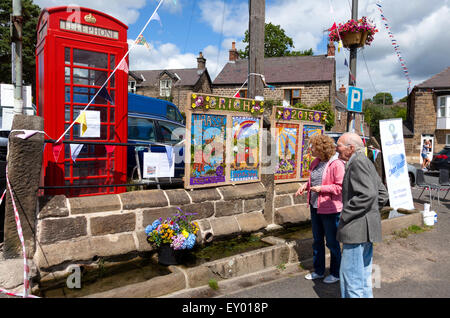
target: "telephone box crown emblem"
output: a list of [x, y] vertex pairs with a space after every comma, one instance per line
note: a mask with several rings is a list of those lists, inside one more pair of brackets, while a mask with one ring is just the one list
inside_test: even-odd
[[94, 23], [92, 24], [96, 23], [96, 18], [90, 13], [87, 15], [85, 15], [84, 20], [89, 23]]

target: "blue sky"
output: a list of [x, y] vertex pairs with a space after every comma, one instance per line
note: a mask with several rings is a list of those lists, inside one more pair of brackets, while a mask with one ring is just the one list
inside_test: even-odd
[[[408, 68], [413, 87], [450, 66], [450, 34], [447, 30], [450, 13], [449, 0], [359, 0], [358, 16], [366, 16], [376, 24], [379, 30], [373, 43], [358, 52], [357, 79], [357, 86], [364, 89], [364, 98], [370, 98], [378, 92], [391, 92], [395, 100], [405, 96], [408, 84], [392, 45], [375, 4], [380, 3]], [[248, 26], [248, 0], [175, 0], [165, 0], [158, 11], [163, 26], [152, 20], [143, 34], [151, 46], [149, 50], [142, 46], [135, 47], [130, 54], [130, 69], [194, 68], [197, 64], [196, 58], [201, 50], [207, 60], [206, 65], [213, 80], [228, 61], [228, 51], [231, 47], [231, 42], [235, 41], [238, 49], [244, 48], [242, 41], [244, 33]], [[303, 50], [312, 48], [315, 54], [326, 54], [327, 33], [322, 32], [336, 22], [346, 22], [351, 16], [351, 0], [266, 0], [266, 21], [281, 26], [294, 41], [295, 50]], [[33, 0], [42, 7], [47, 7], [74, 4], [103, 11], [117, 18], [129, 26], [128, 39], [131, 44], [147, 21], [158, 4], [158, 0], [72, 0], [68, 2], [60, 0]], [[348, 71], [344, 66], [344, 59], [349, 60], [349, 52], [346, 50], [336, 51], [337, 84], [348, 86]]]

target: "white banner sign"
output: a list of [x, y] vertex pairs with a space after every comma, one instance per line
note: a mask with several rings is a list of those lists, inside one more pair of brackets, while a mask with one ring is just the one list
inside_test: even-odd
[[[169, 160], [167, 153], [163, 153], [143, 152], [143, 178], [174, 177], [174, 160]], [[171, 154], [173, 159], [173, 148], [170, 148]]]
[[387, 185], [389, 196], [390, 206], [395, 209], [401, 208], [408, 209], [414, 209], [413, 200], [409, 180], [405, 151], [403, 135], [402, 118], [398, 118], [396, 119], [379, 120], [380, 133], [383, 157]]
[[101, 127], [100, 122], [100, 111], [95, 111], [87, 110], [86, 112], [85, 110], [86, 116], [86, 122], [87, 128], [84, 134], [82, 136], [82, 132], [80, 128], [80, 137], [86, 137], [99, 138], [101, 134], [100, 127]]

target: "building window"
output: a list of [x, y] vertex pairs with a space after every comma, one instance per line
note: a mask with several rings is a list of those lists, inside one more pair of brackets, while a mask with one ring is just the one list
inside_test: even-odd
[[446, 145], [450, 145], [450, 134], [446, 134]]
[[164, 80], [160, 80], [160, 96], [165, 97], [170, 97], [171, 95], [172, 80], [168, 79]]
[[301, 90], [299, 89], [286, 89], [284, 92], [284, 100], [288, 102], [289, 104], [293, 106], [294, 105], [301, 102]]
[[446, 100], [447, 100], [447, 96], [442, 96], [438, 97], [438, 106], [437, 104], [438, 112], [438, 117], [450, 117], [450, 112], [446, 112], [446, 106], [450, 106], [450, 105], [447, 105]]
[[128, 84], [128, 92], [132, 93], [136, 93], [136, 82], [134, 81], [129, 81]]

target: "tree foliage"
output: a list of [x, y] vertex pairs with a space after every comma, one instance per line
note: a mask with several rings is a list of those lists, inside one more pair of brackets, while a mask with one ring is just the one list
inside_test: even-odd
[[[274, 25], [271, 23], [266, 23], [265, 26], [264, 53], [265, 57], [299, 56], [313, 55], [313, 51], [311, 47], [309, 50], [299, 51], [292, 51], [293, 47], [294, 49], [293, 39], [286, 35], [284, 29], [281, 28], [280, 25]], [[247, 45], [244, 51], [238, 50], [240, 58], [248, 58], [249, 54], [249, 44]], [[249, 33], [248, 30], [245, 33], [243, 42], [245, 43], [249, 43]]]
[[368, 124], [370, 128], [371, 134], [379, 140], [380, 140], [379, 121], [384, 119], [397, 118], [402, 118], [402, 120], [406, 120], [407, 111], [406, 107], [396, 106], [391, 107], [387, 107], [383, 105], [375, 104], [371, 102], [366, 102], [364, 105], [364, 119]]
[[386, 92], [379, 92], [381, 93], [377, 93], [372, 99], [375, 104], [393, 105], [393, 98], [391, 94], [392, 93]]
[[325, 123], [325, 129], [329, 132], [334, 125], [335, 123], [335, 114], [333, 110], [329, 101], [325, 100], [321, 102], [312, 106], [308, 106], [304, 104], [300, 103], [295, 104], [294, 107], [295, 107], [303, 109], [308, 109], [320, 111], [324, 111], [327, 113], [327, 117]]
[[[25, 84], [32, 84], [35, 88], [35, 47], [37, 40], [37, 33], [36, 28], [40, 11], [41, 11], [38, 5], [33, 4], [32, 0], [22, 0], [22, 14], [23, 18], [22, 27], [22, 58], [23, 80]], [[0, 83], [11, 83], [11, 46], [10, 23], [10, 16], [12, 13], [12, 0], [0, 0]]]

